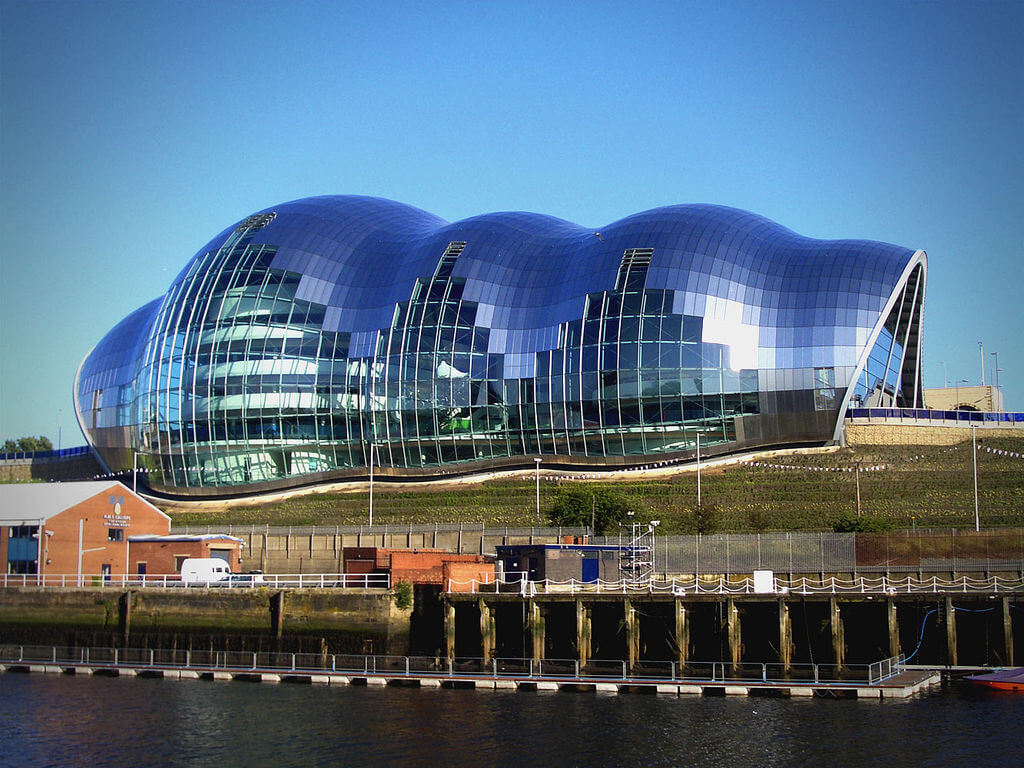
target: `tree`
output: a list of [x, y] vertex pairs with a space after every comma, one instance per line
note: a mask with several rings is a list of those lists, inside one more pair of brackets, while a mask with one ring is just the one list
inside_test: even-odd
[[9, 439], [5, 440], [3, 447], [3, 453], [26, 453], [40, 451], [48, 451], [53, 450], [53, 446], [50, 440], [44, 436], [33, 437], [32, 436], [18, 438], [17, 441]]
[[695, 505], [683, 511], [682, 522], [682, 527], [685, 532], [691, 534], [710, 534], [718, 531], [721, 525], [722, 513], [717, 504], [713, 502], [705, 502], [699, 506]]
[[893, 521], [870, 515], [856, 516], [845, 511], [832, 521], [833, 532], [862, 532], [866, 533], [891, 531], [895, 526]]
[[635, 504], [621, 495], [605, 489], [592, 489], [580, 486], [570, 486], [561, 490], [551, 506], [546, 512], [548, 518], [554, 525], [578, 527], [591, 527], [592, 520], [594, 533], [600, 535], [613, 525], [624, 520]]

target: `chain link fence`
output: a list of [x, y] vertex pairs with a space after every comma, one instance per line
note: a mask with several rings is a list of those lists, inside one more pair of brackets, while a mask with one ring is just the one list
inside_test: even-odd
[[[981, 531], [931, 530], [872, 533], [801, 532], [750, 534], [718, 534], [687, 536], [659, 536], [654, 539], [655, 571], [662, 574], [735, 574], [767, 569], [780, 573], [1024, 573], [1024, 529], [1008, 528]], [[579, 542], [627, 546], [629, 537], [589, 537], [587, 528], [525, 528], [494, 526], [481, 523], [438, 523], [401, 525], [276, 527], [272, 526], [176, 526], [171, 532], [182, 534], [226, 533], [242, 537], [341, 537], [364, 546], [435, 546], [493, 555], [495, 545], [521, 543], [552, 544]]]
[[655, 541], [656, 571], [667, 574], [682, 573], [718, 574], [750, 573], [755, 570], [768, 569], [780, 573], [903, 573], [1024, 572], [1024, 532], [1018, 528], [977, 532], [945, 531], [918, 531], [879, 533], [851, 533], [809, 532], [658, 537]]

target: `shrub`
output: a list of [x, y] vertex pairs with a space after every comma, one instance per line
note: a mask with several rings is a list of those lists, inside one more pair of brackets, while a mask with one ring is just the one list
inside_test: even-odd
[[684, 510], [683, 517], [684, 522], [682, 526], [685, 533], [694, 534], [709, 534], [717, 532], [721, 526], [722, 512], [716, 503], [710, 502], [704, 502], [699, 506], [695, 504]]
[[625, 520], [629, 511], [634, 511], [634, 503], [622, 496], [606, 489], [571, 486], [561, 490], [552, 505], [546, 512], [547, 517], [554, 525], [593, 528], [595, 535], [601, 535], [611, 526]]
[[413, 603], [413, 586], [408, 580], [401, 580], [394, 585], [393, 594], [394, 602], [397, 607], [402, 610], [407, 610], [411, 608]]
[[850, 513], [842, 513], [833, 520], [832, 527], [834, 532], [883, 532], [893, 530], [896, 526], [890, 521], [881, 517], [870, 515], [857, 516]]

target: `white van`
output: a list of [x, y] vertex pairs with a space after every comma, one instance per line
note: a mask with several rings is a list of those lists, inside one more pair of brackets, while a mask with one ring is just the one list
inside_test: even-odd
[[184, 585], [198, 585], [213, 584], [229, 580], [231, 576], [229, 564], [221, 558], [187, 558], [181, 564], [181, 580]]

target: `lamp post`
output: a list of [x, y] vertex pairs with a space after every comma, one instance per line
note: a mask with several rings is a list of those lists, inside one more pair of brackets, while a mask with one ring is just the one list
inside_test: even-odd
[[701, 433], [706, 430], [700, 429], [693, 429], [696, 435], [696, 457], [697, 479], [697, 506], [700, 510], [702, 501], [701, 488], [701, 464], [700, 441]]
[[701, 433], [699, 430], [696, 434], [696, 452], [697, 474], [697, 504], [699, 510], [701, 507], [701, 469], [700, 446], [700, 437]]
[[986, 386], [985, 375], [985, 366], [984, 349], [983, 344], [980, 340], [978, 343], [981, 359], [981, 386]]
[[948, 379], [947, 366], [946, 361], [940, 361], [943, 368], [943, 372], [944, 376], [943, 381], [943, 389], [948, 388]]
[[860, 473], [860, 461], [856, 461], [855, 464], [856, 494], [856, 501], [857, 517], [861, 517], [861, 504], [860, 483], [859, 479]]
[[374, 469], [374, 452], [375, 444], [372, 440], [369, 445], [369, 525], [372, 529], [373, 521], [373, 491]]
[[980, 517], [979, 512], [978, 489], [977, 460], [976, 429], [976, 425], [972, 423], [972, 445], [973, 463], [974, 485], [975, 528], [976, 532], [980, 532]]
[[536, 527], [540, 528], [540, 499], [539, 470], [541, 465], [542, 459], [538, 457], [534, 459], [535, 463], [536, 500]]
[[58, 436], [57, 447], [58, 453], [61, 449], [62, 427], [62, 409], [58, 409]]
[[959, 392], [960, 384], [968, 384], [968, 380], [964, 379], [956, 381], [956, 402], [954, 406], [954, 410], [959, 410], [960, 402]]
[[990, 354], [994, 357], [995, 365], [993, 372], [993, 384], [996, 390], [1000, 389], [999, 388], [999, 375], [1000, 369], [998, 363], [998, 352], [993, 352]]
[[77, 571], [77, 581], [79, 587], [83, 586], [82, 572], [83, 554], [88, 553], [105, 550], [105, 546], [83, 549], [84, 529], [84, 523], [87, 518], [79, 518], [78, 546]]

